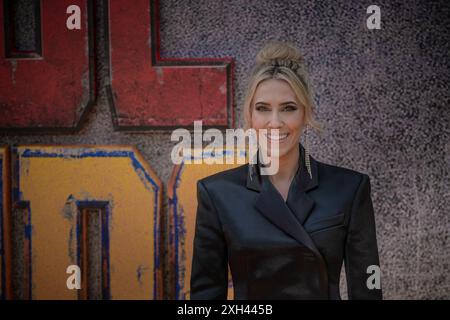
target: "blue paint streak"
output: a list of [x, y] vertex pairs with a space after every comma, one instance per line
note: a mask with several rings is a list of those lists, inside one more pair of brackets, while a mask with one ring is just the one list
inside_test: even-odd
[[29, 281], [28, 286], [28, 299], [32, 301], [32, 233], [31, 214], [30, 203], [28, 202], [23, 202], [26, 207], [27, 211], [27, 215], [28, 217], [27, 223], [25, 226], [25, 239], [29, 239], [28, 254], [29, 268], [28, 273], [28, 277]]
[[32, 227], [30, 223], [29, 222], [24, 226], [24, 230], [25, 238], [27, 239], [31, 239], [32, 233]]
[[141, 285], [142, 270], [143, 272], [142, 268], [142, 267], [143, 266], [139, 265], [136, 271], [138, 281]]
[[142, 285], [142, 277], [143, 273], [147, 268], [142, 265], [139, 265], [137, 269], [136, 270], [137, 279], [140, 285]]
[[[154, 266], [153, 275], [154, 279], [153, 294], [153, 298], [155, 299], [157, 291], [157, 282], [158, 278], [156, 276], [156, 272], [159, 268], [160, 267], [159, 254], [159, 241], [160, 237], [159, 236], [160, 232], [158, 223], [159, 219], [157, 219], [159, 213], [157, 209], [157, 204], [155, 204], [154, 209], [154, 218], [153, 216], [154, 224]], [[155, 200], [158, 201], [158, 190], [155, 190]]]
[[78, 209], [84, 209], [89, 208], [89, 209], [93, 208], [100, 209], [105, 209], [105, 208], [109, 203], [108, 201], [92, 200], [76, 200], [75, 203], [76, 204]]
[[76, 261], [77, 266], [81, 268], [81, 242], [82, 236], [81, 238], [82, 228], [81, 223], [82, 219], [81, 218], [81, 214], [77, 214], [76, 221]]
[[[20, 166], [19, 157], [16, 157], [15, 162], [15, 170], [13, 174], [15, 175], [16, 181], [17, 186], [13, 188], [13, 193], [14, 201], [20, 201], [22, 198], [22, 194], [20, 191], [20, 178], [19, 180], [20, 172]], [[15, 147], [14, 146], [12, 150], [13, 154], [17, 154], [17, 148]]]
[[178, 253], [179, 248], [178, 227], [178, 203], [177, 190], [179, 183], [182, 170], [184, 166], [184, 161], [180, 166], [176, 176], [175, 182], [173, 188], [173, 199], [172, 199], [174, 211], [174, 237], [175, 259], [175, 295], [176, 299], [180, 299], [180, 293], [183, 286], [180, 282], [179, 267], [179, 251]]
[[105, 209], [105, 213], [102, 217], [102, 267], [104, 262], [106, 262], [106, 274], [103, 275], [107, 278], [103, 280], [102, 287], [102, 293], [103, 299], [107, 300], [111, 300], [110, 279], [110, 252], [109, 229], [109, 224], [110, 212], [109, 207], [107, 204], [104, 209]]
[[71, 225], [69, 233], [69, 237], [68, 244], [67, 243], [69, 250], [69, 257], [72, 262], [74, 260], [72, 247], [73, 237], [73, 228]]
[[131, 158], [134, 169], [140, 169], [144, 174], [146, 178], [152, 185], [155, 190], [157, 190], [158, 186], [150, 176], [149, 176], [144, 168], [136, 157], [133, 151], [109, 151], [101, 150], [91, 151], [89, 150], [83, 151], [78, 154], [68, 154], [52, 152], [43, 152], [39, 150], [34, 150], [26, 149], [22, 152], [21, 157], [26, 158], [33, 158], [31, 157], [40, 158], [44, 157], [49, 158], [73, 158], [77, 159], [88, 158], [97, 158], [102, 157], [107, 158], [120, 157]]

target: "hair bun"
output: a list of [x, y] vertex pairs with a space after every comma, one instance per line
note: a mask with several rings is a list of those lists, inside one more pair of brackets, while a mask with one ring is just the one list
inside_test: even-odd
[[304, 59], [302, 55], [298, 49], [293, 45], [289, 43], [277, 41], [271, 41], [266, 43], [262, 49], [258, 53], [256, 57], [256, 64], [271, 64], [273, 65], [278, 64], [282, 64], [287, 61], [296, 64], [300, 64], [304, 63]]

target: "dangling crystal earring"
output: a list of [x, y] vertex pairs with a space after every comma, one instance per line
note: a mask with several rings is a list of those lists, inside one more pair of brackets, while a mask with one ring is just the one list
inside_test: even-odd
[[308, 139], [308, 125], [306, 125], [305, 134], [305, 162], [307, 169], [307, 170], [309, 174], [311, 179], [312, 179], [312, 174], [310, 162], [310, 157]]

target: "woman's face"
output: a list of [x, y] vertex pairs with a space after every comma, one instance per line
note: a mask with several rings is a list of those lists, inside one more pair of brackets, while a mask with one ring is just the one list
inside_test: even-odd
[[[303, 107], [298, 101], [294, 92], [291, 87], [286, 81], [277, 79], [268, 79], [259, 83], [256, 89], [251, 106], [251, 125], [257, 132], [259, 138], [259, 129], [267, 129], [267, 139], [269, 151], [271, 141], [278, 140], [279, 144], [279, 157], [282, 158], [294, 151], [298, 151], [298, 145], [303, 125], [304, 117]], [[269, 134], [272, 129], [279, 129], [279, 136]]]

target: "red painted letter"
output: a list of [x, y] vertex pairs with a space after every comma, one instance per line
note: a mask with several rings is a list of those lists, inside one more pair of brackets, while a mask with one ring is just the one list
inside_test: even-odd
[[[42, 37], [38, 36], [42, 51], [31, 54], [17, 52], [14, 47], [12, 26], [11, 1], [2, 0], [0, 4], [0, 130], [10, 130], [17, 129], [29, 131], [68, 131], [72, 131], [76, 129], [84, 113], [93, 102], [94, 98], [94, 69], [92, 21], [92, 6], [90, 1], [84, 0], [49, 0], [37, 2], [35, 11], [38, 29], [42, 27]], [[81, 30], [70, 30], [66, 27], [67, 7], [74, 4], [79, 6], [81, 10]]]
[[158, 9], [158, 1], [140, 0], [133, 1], [132, 5], [126, 1], [118, 0], [110, 0], [109, 16], [110, 38], [111, 87], [109, 91], [110, 101], [112, 105], [115, 128], [120, 129], [142, 130], [141, 129], [189, 126], [193, 126], [193, 120], [203, 120], [204, 126], [213, 126], [226, 127], [232, 126], [231, 87], [231, 59], [161, 59], [159, 55], [159, 29], [157, 13]]

